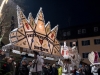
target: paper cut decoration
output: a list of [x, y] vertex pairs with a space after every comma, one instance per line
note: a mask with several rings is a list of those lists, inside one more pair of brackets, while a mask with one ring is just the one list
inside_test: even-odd
[[23, 27], [20, 27], [18, 30], [18, 32], [22, 33], [21, 34], [25, 35], [25, 32]]
[[50, 23], [49, 21], [46, 25], [45, 27], [45, 24], [43, 12], [41, 7], [36, 17], [36, 19], [33, 18], [31, 13], [29, 13], [28, 21], [25, 16], [21, 10], [19, 6], [17, 6], [17, 10], [18, 24], [18, 28], [17, 28], [12, 31], [11, 32], [9, 36], [9, 39], [11, 43], [15, 46], [21, 47], [22, 48], [26, 48], [30, 50], [33, 50], [45, 53], [47, 55], [52, 55], [50, 54], [61, 57], [63, 56], [60, 53], [60, 44], [58, 40], [56, 38], [58, 29], [58, 25], [56, 26], [51, 30]]

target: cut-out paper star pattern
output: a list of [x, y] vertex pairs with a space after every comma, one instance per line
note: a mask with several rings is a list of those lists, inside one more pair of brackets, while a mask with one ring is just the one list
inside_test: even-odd
[[61, 57], [60, 50], [60, 44], [58, 40], [56, 38], [58, 29], [58, 25], [56, 26], [51, 30], [50, 23], [49, 21], [45, 26], [45, 24], [43, 12], [41, 7], [35, 19], [33, 18], [31, 13], [29, 13], [28, 20], [25, 16], [21, 10], [19, 6], [17, 6], [17, 10], [18, 24], [18, 28], [17, 28], [12, 31], [11, 32], [9, 36], [9, 38], [10, 42], [14, 45], [22, 48], [26, 48], [28, 49], [37, 51], [42, 52], [48, 55], [48, 54], [52, 55], [59, 56]]

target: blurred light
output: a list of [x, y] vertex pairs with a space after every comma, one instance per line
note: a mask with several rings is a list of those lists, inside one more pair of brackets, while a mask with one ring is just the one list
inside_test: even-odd
[[3, 0], [0, 7], [0, 18], [2, 15], [2, 10], [4, 6], [5, 2], [7, 5], [8, 1], [9, 0]]
[[25, 55], [27, 53], [25, 52], [20, 53], [20, 51], [16, 50], [12, 50], [12, 52], [16, 54], [20, 54]]
[[34, 57], [34, 54], [29, 53], [28, 56]]
[[45, 59], [50, 60], [54, 60], [54, 58], [48, 57], [44, 58]]
[[[20, 51], [16, 50], [12, 50], [12, 52], [17, 54], [21, 54]], [[54, 60], [54, 58], [48, 57], [44, 58], [45, 59], [50, 60]], [[28, 56], [34, 57], [34, 54], [29, 53]], [[23, 51], [22, 55], [25, 55]], [[44, 56], [41, 56], [42, 59]]]
[[42, 25], [40, 23], [39, 28], [42, 29], [43, 29]]
[[20, 54], [20, 51], [14, 50], [12, 50], [13, 53]]
[[6, 49], [5, 51], [7, 51]]
[[8, 2], [8, 0], [6, 0], [6, 5]]

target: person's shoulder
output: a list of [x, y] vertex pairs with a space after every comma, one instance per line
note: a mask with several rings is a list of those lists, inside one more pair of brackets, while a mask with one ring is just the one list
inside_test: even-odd
[[41, 58], [40, 54], [39, 56], [38, 54], [37, 57]]
[[2, 63], [4, 64], [1, 66], [6, 67], [9, 65], [7, 63]]
[[100, 68], [97, 69], [100, 71]]

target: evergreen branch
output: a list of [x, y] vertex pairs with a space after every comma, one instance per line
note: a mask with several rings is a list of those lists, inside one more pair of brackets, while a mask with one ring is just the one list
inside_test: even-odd
[[8, 75], [12, 73], [14, 71], [10, 71], [12, 72], [9, 72], [3, 75]]

